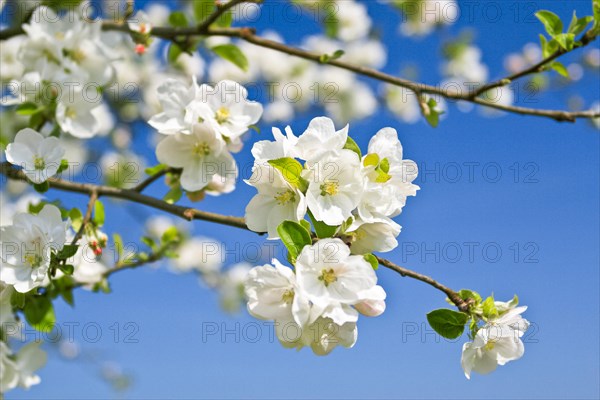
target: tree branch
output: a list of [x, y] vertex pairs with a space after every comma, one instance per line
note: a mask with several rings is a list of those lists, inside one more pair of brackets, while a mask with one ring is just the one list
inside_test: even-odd
[[[249, 230], [243, 218], [223, 215], [171, 204], [153, 197], [144, 195], [134, 190], [117, 188], [93, 184], [84, 184], [53, 178], [48, 180], [50, 188], [71, 192], [84, 194], [110, 197], [122, 199], [141, 204], [158, 209], [188, 220], [201, 220], [230, 226], [242, 229]], [[456, 292], [436, 281], [430, 277], [399, 266], [388, 260], [377, 257], [379, 263], [383, 266], [399, 273], [403, 276], [419, 280], [430, 285], [446, 294], [451, 301], [462, 311], [466, 311], [470, 304], [464, 301]], [[5, 162], [0, 165], [1, 174], [12, 180], [28, 181], [26, 175], [20, 170], [14, 169], [10, 163]], [[119, 270], [133, 268], [146, 263], [157, 261], [160, 257], [155, 260], [141, 260], [130, 263], [122, 262], [107, 272], [107, 276]]]
[[98, 194], [96, 190], [91, 190], [89, 200], [87, 207], [86, 213], [83, 219], [79, 230], [78, 230], [71, 243], [73, 245], [77, 244], [78, 240], [82, 237], [85, 231], [86, 225], [91, 221], [92, 217], [92, 213], [96, 202], [98, 198]]
[[[568, 52], [559, 50], [538, 64], [495, 82], [491, 82], [471, 91], [464, 93], [454, 90], [412, 81], [384, 73], [374, 69], [356, 65], [339, 60], [330, 60], [324, 63], [387, 83], [413, 91], [418, 96], [425, 94], [437, 95], [452, 100], [461, 100], [487, 107], [517, 114], [551, 118], [560, 122], [564, 121], [575, 122], [577, 118], [600, 118], [600, 112], [592, 110], [571, 112], [567, 111], [528, 108], [524, 107], [503, 105], [477, 97], [490, 89], [506, 85], [507, 80], [513, 80], [536, 72], [547, 63]], [[221, 36], [238, 38], [258, 46], [270, 49], [322, 64], [321, 58], [322, 54], [314, 53], [257, 36], [253, 28], [213, 28], [207, 23], [208, 19], [196, 27], [153, 27], [150, 35], [178, 43], [180, 37], [201, 36]], [[102, 29], [106, 31], [118, 31], [131, 34], [127, 23], [100, 21], [94, 23], [102, 23]], [[0, 40], [5, 40], [11, 37], [24, 33], [22, 26], [0, 30]], [[575, 48], [580, 48], [592, 42], [598, 36], [586, 31], [581, 40], [582, 44]], [[222, 5], [209, 18], [217, 14], [215, 20], [227, 10], [226, 5]], [[234, 5], [244, 2], [236, 0], [226, 4], [236, 3]]]

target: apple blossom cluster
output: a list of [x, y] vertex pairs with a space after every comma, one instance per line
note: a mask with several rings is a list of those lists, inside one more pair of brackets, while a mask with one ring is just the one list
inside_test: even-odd
[[375, 251], [384, 252], [393, 250], [397, 245], [396, 238], [400, 232], [400, 226], [391, 219], [400, 214], [408, 196], [415, 196], [419, 187], [411, 182], [417, 177], [418, 169], [413, 161], [403, 159], [402, 147], [395, 130], [391, 128], [383, 128], [372, 137], [368, 146], [368, 153], [363, 156], [355, 142], [348, 135], [348, 125], [337, 131], [331, 118], [317, 117], [312, 120], [307, 129], [298, 137], [287, 126], [285, 135], [277, 128], [272, 129], [275, 141], [260, 141], [254, 144], [252, 151], [255, 162], [252, 176], [246, 182], [258, 191], [246, 208], [246, 223], [251, 230], [258, 232], [267, 232], [270, 240], [279, 238], [277, 229], [282, 222], [287, 220], [299, 222], [308, 214], [315, 225], [316, 232], [330, 230], [347, 238], [354, 254], [365, 254]]
[[381, 286], [377, 285], [377, 277], [370, 263], [359, 255], [351, 255], [349, 247], [339, 238], [328, 238], [317, 241], [314, 245], [305, 245], [296, 258], [294, 271], [273, 258], [272, 264], [256, 267], [249, 272], [246, 283], [246, 295], [248, 299], [248, 311], [257, 318], [274, 321], [276, 334], [281, 344], [288, 348], [310, 347], [315, 354], [327, 355], [338, 345], [351, 348], [357, 340], [357, 321], [359, 312], [368, 316], [379, 316], [385, 309], [385, 292]]
[[[319, 117], [312, 120], [306, 130], [297, 137], [288, 126], [285, 136], [277, 127], [272, 130], [276, 141], [258, 141], [251, 150], [255, 160], [252, 177], [247, 182], [259, 191], [246, 207], [246, 223], [251, 230], [268, 233], [268, 239], [281, 239], [288, 248], [290, 261], [294, 266], [294, 272], [273, 259], [273, 264], [255, 268], [250, 272], [246, 285], [249, 312], [256, 317], [275, 321], [278, 339], [286, 347], [311, 347], [316, 354], [328, 354], [338, 343], [351, 348], [357, 337], [356, 323], [359, 312], [374, 317], [385, 310], [385, 291], [379, 286], [373, 268], [377, 263], [371, 252], [386, 252], [396, 248], [400, 226], [390, 218], [399, 215], [409, 196], [414, 196], [419, 188], [411, 182], [417, 177], [417, 167], [413, 161], [403, 159], [402, 148], [395, 129], [383, 128], [370, 140], [367, 154], [362, 156], [359, 147], [348, 135], [348, 126], [337, 131], [331, 118]], [[304, 219], [308, 214], [319, 240], [311, 246], [310, 223]]]
[[167, 137], [158, 143], [156, 150], [157, 159], [163, 164], [182, 169], [180, 179], [181, 187], [188, 192], [204, 191], [210, 194], [228, 193], [234, 189], [238, 173], [237, 166], [230, 152], [239, 152], [243, 146], [242, 137], [262, 116], [262, 104], [247, 100], [247, 92], [244, 87], [234, 81], [220, 81], [214, 88], [206, 84], [198, 85], [194, 79], [192, 85], [188, 86], [179, 80], [169, 79], [158, 88], [159, 98], [163, 111], [150, 118], [149, 124]]
[[113, 80], [114, 74], [110, 52], [101, 39], [101, 24], [86, 20], [82, 13], [82, 8], [71, 9], [66, 14], [58, 15], [49, 7], [41, 6], [34, 10], [28, 22], [22, 25], [27, 37], [20, 41], [17, 52], [18, 61], [22, 67], [22, 76], [16, 76], [8, 86], [14, 97], [5, 99], [4, 104], [19, 104], [18, 110], [37, 117], [41, 126], [48, 119], [54, 119], [62, 131], [78, 138], [91, 138], [102, 131], [101, 121], [107, 111], [99, 91]]

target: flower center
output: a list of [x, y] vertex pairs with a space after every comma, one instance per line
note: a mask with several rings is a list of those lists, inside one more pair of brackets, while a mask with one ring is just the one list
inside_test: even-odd
[[278, 204], [281, 205], [286, 205], [286, 204], [295, 200], [295, 194], [292, 190], [288, 190], [276, 193], [278, 195], [274, 197]]
[[220, 124], [223, 124], [227, 122], [230, 115], [229, 109], [225, 107], [221, 107], [216, 111], [215, 116], [216, 121]]
[[333, 283], [337, 281], [337, 278], [334, 270], [332, 269], [328, 269], [330, 270], [323, 269], [318, 279], [323, 282], [326, 287]]
[[45, 161], [42, 157], [36, 156], [34, 160], [34, 168], [37, 170], [44, 170], [46, 165], [45, 166]]
[[484, 347], [487, 351], [490, 351], [494, 349], [495, 345], [495, 341], [491, 340], [489, 341], [488, 341]]
[[199, 142], [194, 144], [193, 150], [193, 154], [198, 157], [208, 156], [211, 152], [210, 146], [205, 142]]
[[70, 58], [77, 63], [80, 63], [86, 59], [86, 55], [85, 54], [82, 50], [78, 49], [75, 49], [69, 53]]
[[70, 119], [74, 119], [77, 117], [77, 113], [75, 109], [72, 107], [67, 107], [65, 111], [65, 116]]
[[339, 189], [339, 183], [334, 181], [325, 181], [320, 187], [321, 192], [321, 196], [325, 196], [329, 195], [332, 196], [337, 194]]
[[286, 304], [291, 304], [293, 301], [295, 293], [294, 292], [292, 289], [287, 289], [282, 295], [282, 301]]
[[26, 262], [31, 268], [35, 268], [39, 267], [42, 263], [43, 260], [41, 256], [36, 254], [26, 254], [24, 258]]

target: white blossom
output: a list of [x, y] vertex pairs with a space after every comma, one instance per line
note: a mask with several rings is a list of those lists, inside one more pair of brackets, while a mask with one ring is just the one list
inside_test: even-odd
[[47, 354], [39, 348], [41, 342], [31, 342], [24, 346], [14, 355], [9, 347], [2, 341], [0, 341], [0, 394], [8, 391], [18, 386], [25, 389], [29, 389], [32, 386], [39, 384], [41, 380], [39, 376], [34, 372], [44, 366], [47, 360]]
[[67, 223], [62, 221], [60, 211], [55, 205], [45, 205], [43, 209], [36, 215], [24, 213], [14, 216], [13, 225], [1, 227], [1, 253], [2, 263], [0, 271], [0, 280], [7, 284], [12, 285], [18, 292], [25, 293], [36, 287], [42, 285], [46, 277], [50, 262], [51, 251], [57, 251], [62, 249], [66, 239]]
[[259, 165], [255, 166], [252, 177], [245, 182], [257, 188], [258, 192], [250, 201], [247, 206], [245, 215], [248, 228], [256, 232], [267, 232], [269, 239], [275, 239], [280, 238], [276, 228], [285, 220], [298, 221], [303, 220], [307, 210], [306, 200], [304, 195], [298, 188], [294, 187], [284, 179], [279, 171], [268, 165]]
[[472, 370], [481, 374], [487, 374], [495, 370], [498, 365], [504, 365], [510, 361], [516, 360], [522, 357], [524, 353], [524, 345], [521, 339], [529, 325], [528, 321], [522, 318], [520, 314], [525, 311], [528, 307], [517, 307], [509, 310], [496, 319], [489, 322], [478, 330], [473, 342], [464, 343], [461, 362], [465, 375], [469, 380]]
[[[332, 226], [340, 225], [350, 217], [352, 212], [360, 203], [363, 189], [363, 177], [360, 170], [360, 161], [356, 153], [349, 150], [340, 150], [340, 151], [327, 153], [308, 171], [306, 179], [310, 182], [306, 194], [307, 204], [316, 219]], [[300, 147], [300, 142], [303, 138], [301, 137], [298, 142]]]
[[222, 245], [213, 239], [202, 237], [194, 237], [185, 241], [178, 249], [178, 257], [172, 260], [171, 264], [174, 270], [178, 272], [184, 272], [197, 271], [204, 275], [211, 275], [211, 278], [218, 274], [222, 266], [223, 260]]
[[160, 133], [168, 135], [173, 135], [179, 133], [190, 134], [192, 129], [192, 124], [186, 116], [186, 107], [195, 99], [197, 88], [195, 81], [189, 87], [179, 80], [168, 78], [157, 88], [158, 98], [162, 107], [162, 112], [153, 116], [148, 122], [153, 127]]
[[401, 231], [401, 227], [391, 219], [383, 217], [373, 222], [364, 222], [358, 217], [353, 220], [353, 222], [347, 230], [345, 234], [349, 234], [351, 242], [351, 250], [352, 254], [365, 254], [375, 252], [390, 252], [398, 246], [396, 238]]
[[49, 178], [56, 174], [60, 166], [65, 151], [56, 137], [44, 137], [39, 133], [30, 128], [26, 128], [19, 131], [15, 137], [14, 142], [8, 145], [6, 151], [6, 157], [9, 162], [14, 165], [21, 166], [24, 172], [31, 181], [37, 184], [43, 183]]
[[159, 162], [177, 168], [184, 168], [181, 177], [181, 184], [184, 189], [191, 192], [203, 190], [210, 182], [217, 173], [220, 177], [237, 176], [237, 166], [234, 159], [227, 150], [224, 140], [213, 131], [212, 127], [204, 123], [193, 124], [192, 132], [188, 134], [179, 133], [167, 137], [159, 143], [156, 149], [156, 154]]

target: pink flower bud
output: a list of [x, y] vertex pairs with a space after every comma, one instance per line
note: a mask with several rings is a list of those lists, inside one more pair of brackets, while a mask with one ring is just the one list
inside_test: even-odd
[[366, 316], [375, 317], [380, 315], [386, 310], [386, 305], [384, 300], [366, 300], [360, 303], [359, 303], [354, 306], [357, 311]]
[[146, 50], [146, 46], [142, 44], [138, 44], [135, 46], [135, 50], [136, 54], [141, 55], [145, 54]]

